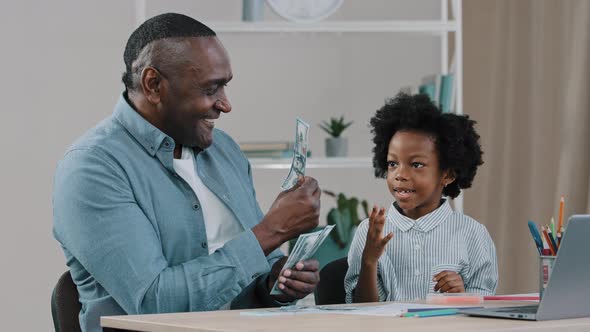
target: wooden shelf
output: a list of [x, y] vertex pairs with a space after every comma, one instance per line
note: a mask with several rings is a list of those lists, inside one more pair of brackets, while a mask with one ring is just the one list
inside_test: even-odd
[[336, 33], [346, 32], [353, 33], [368, 32], [372, 33], [377, 32], [415, 32], [437, 34], [445, 32], [452, 32], [458, 30], [458, 25], [456, 21], [428, 20], [390, 20], [386, 21], [324, 21], [316, 23], [269, 22], [206, 22], [214, 31], [222, 33], [226, 32], [233, 33], [246, 33], [250, 32], [265, 33], [309, 32]]
[[[350, 157], [346, 158], [334, 157], [332, 158], [307, 158], [306, 169], [319, 169], [326, 168], [330, 169], [339, 168], [372, 168], [372, 157]], [[292, 159], [282, 158], [249, 158], [253, 169], [290, 169]]]

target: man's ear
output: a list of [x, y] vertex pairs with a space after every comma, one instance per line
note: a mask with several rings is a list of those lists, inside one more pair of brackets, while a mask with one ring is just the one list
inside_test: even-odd
[[140, 83], [145, 97], [151, 104], [156, 105], [160, 103], [162, 86], [163, 82], [163, 78], [161, 74], [154, 68], [148, 66], [143, 69], [141, 75], [141, 79]]
[[451, 169], [446, 169], [448, 170], [443, 171], [443, 184], [445, 187], [450, 184], [456, 180], [456, 175], [455, 171]]

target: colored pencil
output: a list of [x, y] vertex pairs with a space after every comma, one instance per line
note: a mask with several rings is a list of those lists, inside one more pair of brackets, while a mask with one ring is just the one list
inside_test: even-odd
[[564, 198], [565, 197], [561, 196], [559, 208], [558, 225], [558, 230], [561, 230], [563, 225], [563, 221], [564, 205]]
[[440, 309], [438, 310], [423, 311], [417, 312], [408, 312], [401, 315], [401, 317], [407, 317], [405, 318], [416, 317], [416, 318], [431, 317], [442, 316], [455, 315], [458, 313], [458, 309]]
[[549, 249], [550, 249], [551, 253], [551, 255], [555, 255], [556, 253], [555, 248], [554, 248], [550, 239], [548, 235], [547, 231], [543, 225], [542, 227], [542, 231], [543, 237], [547, 244]]
[[548, 228], [546, 229], [548, 237], [553, 248], [554, 248], [555, 254], [556, 255], [558, 250], [558, 246], [554, 236], [551, 230], [551, 229]]
[[529, 230], [533, 239], [538, 250], [539, 254], [542, 254], [543, 245], [542, 240], [537, 227], [535, 223], [534, 222], [529, 220], [528, 223]]

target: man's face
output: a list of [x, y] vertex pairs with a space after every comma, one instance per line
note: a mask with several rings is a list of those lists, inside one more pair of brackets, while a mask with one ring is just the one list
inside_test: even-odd
[[212, 145], [213, 137], [214, 120], [219, 118], [221, 112], [227, 113], [231, 111], [231, 106], [225, 92], [225, 86], [232, 78], [232, 72], [228, 55], [218, 39], [214, 37], [201, 37], [197, 38], [188, 38], [184, 44], [185, 50], [181, 59], [173, 61], [175, 68], [170, 72], [162, 73], [166, 84], [162, 84], [161, 100], [158, 106], [164, 132], [173, 138], [177, 144], [204, 149]]

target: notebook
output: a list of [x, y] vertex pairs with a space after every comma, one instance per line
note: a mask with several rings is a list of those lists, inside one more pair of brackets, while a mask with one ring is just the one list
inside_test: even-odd
[[569, 220], [555, 262], [552, 273], [540, 303], [535, 305], [472, 309], [462, 309], [459, 313], [476, 316], [504, 318], [527, 320], [550, 320], [570, 318], [590, 317], [590, 219], [590, 215], [573, 215]]

